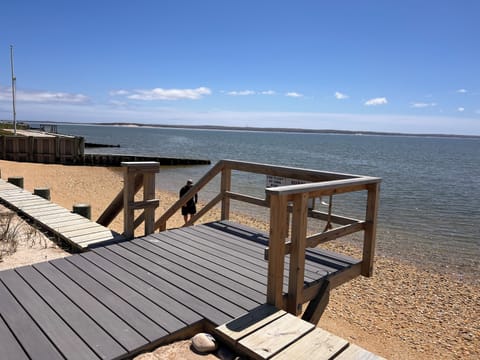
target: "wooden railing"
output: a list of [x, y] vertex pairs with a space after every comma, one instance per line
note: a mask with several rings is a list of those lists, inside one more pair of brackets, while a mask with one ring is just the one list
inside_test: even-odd
[[[185, 226], [192, 225], [216, 205], [221, 203], [221, 220], [229, 220], [231, 199], [237, 201], [270, 208], [269, 248], [265, 250], [268, 261], [268, 273], [267, 302], [280, 308], [286, 308], [290, 312], [298, 314], [301, 304], [313, 299], [321, 285], [304, 290], [305, 249], [360, 231], [364, 231], [363, 252], [362, 260], [358, 270], [359, 274], [370, 277], [373, 273], [373, 266], [380, 185], [380, 178], [269, 165], [228, 160], [220, 161], [206, 174], [180, 199], [155, 222], [155, 229], [166, 230], [168, 219], [176, 213], [196, 193], [206, 186], [217, 174], [221, 176], [219, 193], [194, 216]], [[364, 221], [309, 208], [308, 203], [310, 199], [336, 196], [334, 195], [367, 190]], [[264, 199], [231, 191], [232, 171], [240, 171], [274, 176], [308, 182], [303, 184], [266, 188]], [[307, 217], [325, 220], [328, 226], [333, 223], [341, 226], [333, 228], [327, 226], [323, 232], [307, 236]], [[284, 258], [286, 254], [290, 254], [289, 284], [286, 305], [283, 290]]]
[[[124, 211], [124, 230], [123, 234], [125, 238], [129, 239], [133, 238], [135, 229], [143, 222], [145, 226], [145, 236], [154, 232], [155, 210], [159, 205], [159, 200], [155, 198], [155, 175], [158, 173], [160, 165], [158, 162], [122, 162], [122, 166], [124, 170], [124, 186], [111, 203], [100, 216], [96, 222], [106, 227], [119, 215], [122, 210]], [[135, 195], [143, 186], [143, 201], [135, 201]], [[135, 219], [135, 210], [143, 210], [141, 214]]]

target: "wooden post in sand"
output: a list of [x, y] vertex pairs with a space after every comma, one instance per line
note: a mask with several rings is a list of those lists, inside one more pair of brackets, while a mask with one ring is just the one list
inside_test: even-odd
[[[124, 169], [124, 192], [123, 196], [124, 206], [124, 234], [125, 238], [130, 239], [134, 238], [135, 222], [134, 211], [144, 209], [143, 216], [145, 223], [145, 235], [153, 233], [155, 220], [155, 210], [159, 205], [159, 200], [155, 198], [155, 176], [159, 171], [161, 165], [157, 162], [122, 162], [121, 164]], [[143, 177], [143, 201], [135, 201], [135, 181], [138, 176]]]
[[8, 182], [19, 187], [23, 189], [24, 187], [24, 178], [20, 176], [15, 176], [11, 177], [8, 177]]
[[72, 212], [80, 215], [88, 219], [91, 219], [91, 207], [89, 204], [85, 204], [81, 203], [83, 204], [74, 204], [73, 206], [73, 210]]
[[41, 197], [47, 200], [51, 200], [50, 193], [50, 189], [48, 188], [35, 188], [34, 191], [34, 195], [40, 196]]

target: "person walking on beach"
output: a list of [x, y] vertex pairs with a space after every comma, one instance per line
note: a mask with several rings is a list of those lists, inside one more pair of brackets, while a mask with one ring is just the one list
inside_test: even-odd
[[[184, 218], [185, 223], [187, 223], [193, 216], [196, 212], [196, 204], [198, 200], [198, 194], [196, 194], [185, 203], [182, 207], [181, 211]], [[189, 179], [186, 184], [180, 190], [179, 195], [181, 199], [193, 186], [193, 180]]]

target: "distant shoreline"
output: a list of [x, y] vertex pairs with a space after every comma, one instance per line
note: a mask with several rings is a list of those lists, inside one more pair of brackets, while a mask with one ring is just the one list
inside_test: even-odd
[[56, 124], [81, 125], [113, 126], [132, 127], [151, 127], [158, 128], [181, 129], [204, 130], [244, 131], [259, 132], [272, 132], [295, 133], [328, 134], [353, 135], [384, 136], [398, 136], [421, 137], [451, 138], [474, 139], [480, 139], [480, 135], [439, 134], [437, 133], [417, 133], [362, 131], [323, 129], [282, 128], [252, 127], [229, 126], [211, 125], [179, 125], [157, 124], [150, 124], [126, 122], [91, 123], [65, 122], [56, 122], [52, 121], [48, 122], [36, 121], [23, 121], [29, 123], [36, 123], [43, 124], [47, 123]]

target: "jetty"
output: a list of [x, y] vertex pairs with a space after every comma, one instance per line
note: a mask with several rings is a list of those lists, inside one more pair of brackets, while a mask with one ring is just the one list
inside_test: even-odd
[[85, 153], [86, 144], [83, 137], [67, 135], [36, 130], [17, 130], [15, 136], [12, 129], [3, 129], [4, 134], [0, 134], [0, 159], [12, 161], [72, 165], [113, 166], [121, 166], [121, 162], [156, 161], [166, 166], [173, 165], [207, 165], [212, 162], [207, 159], [196, 159], [167, 157], [161, 156], [136, 154], [136, 155], [118, 153], [114, 154], [100, 153], [101, 154], [89, 153]]
[[[380, 178], [225, 160], [219, 162], [196, 183], [188, 193], [157, 218], [155, 212], [158, 202], [151, 190], [152, 181], [158, 168], [158, 163], [124, 163], [124, 188], [97, 221], [106, 228], [115, 217], [123, 213], [124, 223], [123, 240], [116, 243], [87, 248], [81, 253], [64, 258], [0, 272], [0, 345], [7, 358], [127, 359], [163, 344], [190, 337], [200, 331], [209, 331], [240, 354], [255, 359], [287, 359], [292, 357], [310, 359], [378, 359], [381, 358], [324, 330], [315, 327], [327, 305], [330, 291], [358, 276], [372, 276], [380, 182]], [[333, 213], [331, 205], [326, 213], [310, 206], [309, 199], [328, 196], [331, 204], [335, 196], [351, 192], [366, 192], [365, 218], [355, 219]], [[169, 230], [167, 222], [193, 194], [199, 191], [217, 176], [221, 177], [219, 193], [183, 227]], [[295, 180], [297, 184], [265, 188], [265, 197], [261, 198], [232, 191], [232, 174], [239, 171]], [[268, 207], [270, 214], [269, 231], [265, 232], [229, 220], [231, 201], [241, 201], [255, 206]], [[363, 232], [363, 255], [359, 259], [323, 249], [318, 245], [355, 232]], [[216, 205], [220, 205], [220, 220], [195, 224]], [[307, 218], [313, 218], [325, 223], [322, 230], [314, 234], [307, 234]], [[143, 199], [134, 196], [143, 187]], [[143, 223], [145, 231], [138, 237], [139, 228]]]

